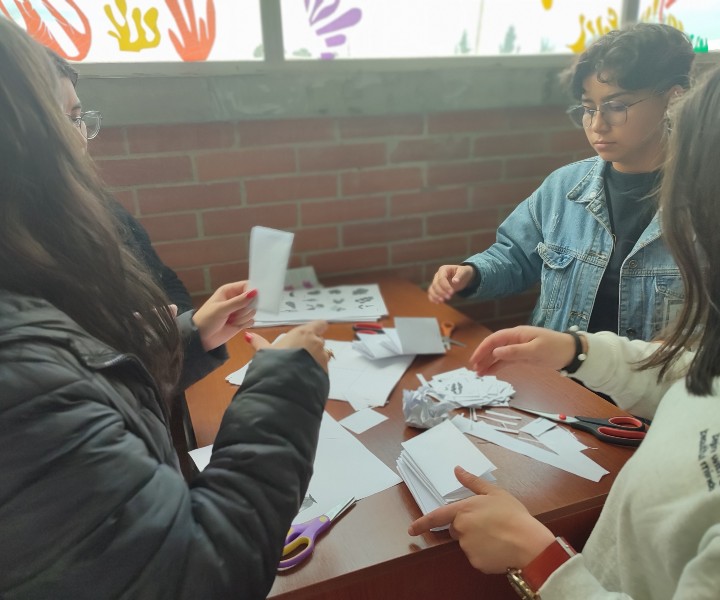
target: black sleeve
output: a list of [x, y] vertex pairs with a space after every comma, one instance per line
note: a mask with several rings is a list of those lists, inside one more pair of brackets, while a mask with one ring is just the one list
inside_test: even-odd
[[140, 223], [121, 205], [114, 199], [110, 199], [110, 205], [112, 210], [122, 227], [121, 233], [127, 244], [134, 252], [138, 259], [144, 263], [157, 283], [163, 288], [171, 303], [177, 305], [179, 314], [192, 309], [193, 305], [190, 295], [183, 283], [171, 268], [164, 264], [153, 248], [149, 235]]
[[59, 350], [21, 359], [0, 350], [0, 358], [9, 359], [0, 377], [5, 393], [0, 404], [0, 439], [5, 477], [0, 492], [0, 538], [5, 541], [0, 556], [0, 589], [5, 600], [44, 598], [83, 600], [96, 598], [254, 600], [265, 599], [274, 580], [284, 538], [309, 484], [323, 410], [329, 387], [327, 375], [305, 350], [263, 350], [258, 353], [222, 421], [209, 465], [188, 487], [180, 473], [153, 450], [163, 439], [145, 427], [155, 419], [139, 404], [133, 407], [123, 385], [72, 365], [70, 361], [58, 362]]

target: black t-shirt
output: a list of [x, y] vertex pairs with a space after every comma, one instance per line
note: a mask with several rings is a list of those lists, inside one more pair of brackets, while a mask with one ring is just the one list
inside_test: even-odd
[[588, 328], [588, 332], [607, 331], [618, 332], [618, 311], [620, 272], [622, 264], [637, 242], [640, 236], [650, 223], [657, 209], [656, 194], [660, 181], [660, 171], [646, 173], [625, 173], [617, 171], [609, 163], [604, 174], [605, 193], [614, 241], [614, 248], [597, 293]]

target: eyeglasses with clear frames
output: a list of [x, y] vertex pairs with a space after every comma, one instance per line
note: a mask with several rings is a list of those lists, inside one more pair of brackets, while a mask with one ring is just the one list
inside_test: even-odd
[[627, 122], [628, 108], [629, 108], [656, 96], [660, 95], [665, 92], [658, 92], [629, 104], [620, 101], [612, 100], [600, 104], [598, 108], [594, 109], [581, 105], [572, 106], [565, 111], [574, 125], [579, 128], [591, 128], [595, 114], [600, 112], [605, 123], [611, 126], [618, 126], [623, 125]]
[[72, 124], [78, 128], [89, 141], [97, 136], [101, 128], [102, 116], [99, 111], [87, 111], [82, 113], [78, 117], [74, 117], [71, 115], [67, 115]]

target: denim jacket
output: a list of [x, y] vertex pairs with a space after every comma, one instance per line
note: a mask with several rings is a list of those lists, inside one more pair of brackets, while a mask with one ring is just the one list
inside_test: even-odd
[[[603, 174], [606, 163], [597, 156], [565, 166], [552, 173], [530, 197], [520, 204], [498, 229], [496, 243], [485, 251], [469, 258], [464, 264], [472, 265], [480, 275], [464, 294], [480, 299], [492, 299], [519, 293], [541, 281], [540, 296], [531, 317], [531, 324], [562, 331], [575, 324], [582, 330], [587, 330], [598, 288], [610, 258], [614, 243], [604, 189]], [[657, 212], [623, 263], [620, 276], [618, 335], [650, 341], [677, 315], [684, 301], [684, 288], [678, 268], [661, 238], [659, 216]]]

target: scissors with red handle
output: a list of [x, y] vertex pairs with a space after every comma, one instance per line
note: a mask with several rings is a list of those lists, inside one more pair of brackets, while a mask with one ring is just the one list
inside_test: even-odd
[[631, 446], [638, 446], [646, 434], [645, 424], [639, 419], [629, 416], [616, 416], [605, 419], [579, 416], [570, 416], [558, 413], [550, 413], [513, 406], [516, 410], [535, 415], [560, 423], [564, 423], [576, 429], [588, 432], [600, 440], [612, 444]]
[[336, 506], [322, 515], [303, 523], [291, 526], [286, 538], [281, 559], [277, 570], [282, 571], [295, 567], [310, 557], [314, 550], [316, 542], [318, 536], [332, 525], [336, 519], [354, 505], [356, 501], [353, 496], [346, 501]]

